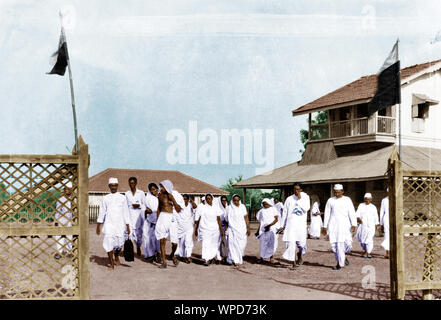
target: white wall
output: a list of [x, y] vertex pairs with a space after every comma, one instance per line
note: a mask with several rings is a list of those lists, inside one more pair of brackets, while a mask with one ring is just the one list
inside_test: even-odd
[[[414, 80], [409, 84], [402, 86], [401, 96], [402, 95], [401, 111], [402, 131], [402, 144], [405, 145], [434, 148], [441, 149], [441, 71], [437, 71], [437, 72], [426, 74]], [[429, 107], [429, 117], [424, 122], [424, 133], [418, 133], [412, 132], [412, 93], [419, 93], [424, 94], [433, 99], [440, 101], [440, 103]], [[398, 133], [398, 112], [396, 115], [397, 132]], [[398, 144], [398, 134], [396, 144]]]

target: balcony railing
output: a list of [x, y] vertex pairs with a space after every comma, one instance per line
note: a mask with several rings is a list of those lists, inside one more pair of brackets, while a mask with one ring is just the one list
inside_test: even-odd
[[378, 133], [395, 135], [395, 117], [378, 116], [370, 118], [366, 117], [348, 120], [331, 122], [323, 124], [311, 125], [311, 140], [319, 140], [331, 138], [337, 138], [355, 136]]

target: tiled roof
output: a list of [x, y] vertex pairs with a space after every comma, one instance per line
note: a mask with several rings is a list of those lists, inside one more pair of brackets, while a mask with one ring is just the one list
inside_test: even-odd
[[178, 171], [166, 170], [153, 170], [131, 169], [125, 169], [109, 168], [89, 178], [89, 193], [94, 193], [109, 192], [108, 183], [108, 178], [113, 177], [118, 178], [119, 184], [118, 192], [124, 192], [129, 190], [128, 179], [133, 176], [137, 178], [137, 188], [146, 192], [148, 184], [154, 181], [157, 185], [161, 181], [167, 179], [173, 182], [174, 188], [181, 193], [196, 194], [203, 194], [212, 193], [213, 195], [228, 194], [228, 192], [195, 178]]
[[[377, 88], [377, 80], [378, 74], [364, 76], [344, 86], [321, 97], [292, 111], [293, 115], [307, 111], [313, 111], [325, 107], [365, 99], [369, 99], [373, 97]], [[441, 62], [441, 59], [433, 61], [415, 65], [401, 69], [401, 79], [403, 80], [429, 67], [434, 64]]]

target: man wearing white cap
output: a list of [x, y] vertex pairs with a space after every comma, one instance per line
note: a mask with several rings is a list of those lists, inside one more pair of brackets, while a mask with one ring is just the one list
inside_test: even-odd
[[176, 215], [181, 211], [183, 206], [185, 205], [182, 197], [178, 192], [173, 189], [173, 183], [169, 180], [164, 180], [159, 184], [160, 192], [158, 196], [158, 217], [155, 232], [156, 237], [160, 242], [161, 257], [162, 263], [160, 267], [164, 269], [167, 268], [165, 249], [167, 239], [170, 239], [172, 246], [172, 251], [170, 256], [173, 261], [174, 265], [178, 265], [179, 261], [175, 255], [178, 243], [178, 229]]
[[[381, 229], [384, 234], [384, 240], [381, 244], [381, 245], [386, 251], [384, 258], [388, 259], [389, 257], [390, 238], [389, 237], [389, 196], [386, 197], [381, 200], [380, 215], [380, 221]], [[389, 188], [387, 188], [387, 192], [389, 192]]]
[[125, 194], [126, 199], [128, 204], [130, 221], [130, 226], [131, 234], [129, 235], [130, 239], [135, 242], [137, 250], [137, 255], [140, 256], [141, 254], [141, 249], [143, 229], [143, 224], [144, 222], [143, 215], [146, 209], [145, 196], [144, 192], [138, 189], [137, 188], [137, 177], [130, 177], [128, 181], [130, 189]]
[[[72, 182], [67, 182], [64, 188], [64, 195], [59, 198], [56, 205], [56, 211], [54, 216], [55, 220], [55, 226], [66, 227], [71, 227], [74, 216], [72, 209]], [[58, 235], [54, 237], [58, 253], [55, 254], [55, 259], [60, 259], [61, 255], [59, 254], [65, 255], [68, 251], [70, 258], [72, 255], [72, 247], [73, 235], [64, 235], [62, 236]]]
[[294, 183], [294, 194], [288, 197], [285, 202], [281, 222], [281, 226], [283, 230], [283, 241], [285, 242], [286, 248], [282, 258], [293, 262], [292, 269], [302, 264], [303, 262], [302, 255], [306, 253], [307, 225], [307, 213], [310, 208], [310, 197], [304, 192], [302, 192], [302, 186], [298, 183]]
[[130, 234], [130, 224], [128, 204], [125, 196], [117, 192], [118, 190], [118, 178], [109, 178], [109, 188], [111, 193], [103, 197], [103, 201], [100, 207], [99, 215], [97, 221], [97, 227], [96, 231], [97, 235], [101, 235], [101, 225], [103, 224], [102, 232], [104, 236], [103, 242], [103, 246], [107, 253], [110, 261], [108, 268], [110, 270], [114, 270], [114, 265], [120, 265], [119, 254], [124, 244], [125, 238], [125, 231]]
[[343, 186], [337, 183], [334, 187], [334, 196], [329, 199], [328, 200], [325, 207], [325, 211], [323, 229], [323, 233], [328, 235], [337, 264], [333, 269], [335, 270], [339, 270], [349, 263], [344, 254], [350, 252], [352, 245], [352, 232], [354, 232], [357, 225], [355, 210], [352, 201], [349, 197], [343, 195]]
[[364, 252], [362, 257], [368, 258], [372, 258], [371, 254], [373, 247], [374, 243], [374, 239], [376, 228], [379, 223], [378, 212], [376, 207], [372, 203], [372, 197], [371, 193], [366, 193], [364, 196], [364, 202], [359, 205], [356, 212], [357, 220], [359, 224], [356, 235], [356, 237], [360, 244]]

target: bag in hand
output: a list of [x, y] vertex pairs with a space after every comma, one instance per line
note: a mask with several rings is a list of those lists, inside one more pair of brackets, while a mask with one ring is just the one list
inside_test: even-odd
[[124, 257], [125, 261], [130, 262], [134, 261], [134, 249], [133, 244], [131, 240], [127, 239], [124, 244]]

